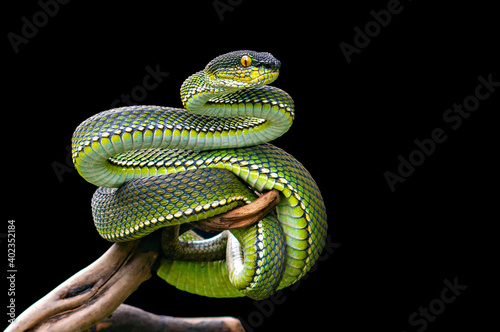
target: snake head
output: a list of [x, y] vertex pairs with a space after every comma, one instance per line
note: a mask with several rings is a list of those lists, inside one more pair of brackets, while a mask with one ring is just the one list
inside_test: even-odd
[[214, 85], [226, 88], [248, 88], [272, 83], [279, 76], [280, 61], [269, 53], [265, 52], [258, 52], [246, 50], [232, 52], [219, 56], [208, 63], [204, 71], [207, 79]]

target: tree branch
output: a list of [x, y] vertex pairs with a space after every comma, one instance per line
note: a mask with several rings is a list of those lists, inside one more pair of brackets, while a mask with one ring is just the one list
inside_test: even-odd
[[205, 219], [197, 222], [193, 222], [192, 225], [209, 232], [214, 232], [232, 229], [243, 228], [250, 226], [259, 221], [277, 205], [280, 201], [280, 193], [274, 189], [263, 194], [250, 204], [240, 207], [220, 215]]
[[124, 331], [133, 332], [153, 332], [176, 331], [224, 331], [245, 332], [241, 324], [236, 318], [230, 317], [211, 317], [189, 318], [181, 318], [166, 316], [156, 315], [122, 303], [118, 308], [111, 316], [105, 319], [85, 332], [120, 332]]
[[18, 331], [80, 331], [89, 328], [108, 316], [144, 281], [151, 277], [151, 268], [159, 255], [160, 249], [159, 234], [154, 234], [135, 241], [113, 244], [109, 250], [96, 261], [70, 278], [26, 310], [7, 328], [5, 332]]
[[[90, 331], [135, 331], [121, 326], [129, 326], [144, 332], [144, 324], [154, 321], [170, 330], [182, 330], [186, 329], [216, 331], [244, 331], [237, 319], [228, 317], [210, 318], [176, 318], [165, 316], [158, 316], [124, 305], [120, 306], [124, 300], [138, 288], [141, 283], [150, 278], [155, 263], [162, 254], [161, 243], [162, 232], [158, 231], [135, 241], [114, 244], [99, 259], [67, 280], [27, 309], [5, 330], [6, 332], [23, 331], [85, 331], [98, 323], [98, 328]], [[279, 193], [274, 190], [263, 195], [252, 203], [207, 220], [198, 222], [196, 226], [206, 230], [215, 231], [246, 227], [262, 219], [279, 201]], [[108, 318], [117, 308], [119, 308], [114, 315]], [[151, 331], [156, 331], [151, 322]]]

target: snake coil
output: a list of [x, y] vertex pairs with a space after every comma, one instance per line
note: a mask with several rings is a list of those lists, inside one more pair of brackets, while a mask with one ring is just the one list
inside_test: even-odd
[[[111, 109], [92, 116], [77, 127], [72, 140], [72, 156], [76, 169], [83, 178], [99, 187], [92, 199], [92, 213], [97, 230], [104, 239], [116, 242], [137, 239], [163, 227], [172, 227], [177, 241], [172, 241], [172, 254], [163, 259], [157, 272], [160, 277], [181, 290], [210, 297], [236, 297], [245, 295], [258, 300], [267, 298], [277, 290], [289, 286], [302, 277], [313, 265], [324, 246], [327, 228], [325, 207], [319, 189], [308, 171], [292, 156], [267, 142], [280, 136], [288, 130], [294, 118], [294, 100], [285, 92], [270, 85], [278, 76], [281, 63], [270, 54], [251, 51], [236, 51], [216, 57], [201, 71], [189, 77], [181, 86], [181, 99], [185, 109], [155, 106], [134, 106]], [[262, 192], [273, 189], [280, 191], [282, 199], [274, 211], [253, 226], [223, 232], [207, 240], [191, 230], [179, 235], [179, 225], [215, 216], [257, 199], [254, 191]]]

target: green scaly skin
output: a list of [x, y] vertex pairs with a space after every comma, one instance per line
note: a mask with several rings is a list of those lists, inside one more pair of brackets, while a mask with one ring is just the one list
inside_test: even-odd
[[104, 111], [84, 121], [75, 131], [72, 142], [73, 159], [76, 169], [86, 180], [100, 187], [92, 198], [92, 211], [97, 230], [104, 239], [117, 242], [137, 239], [163, 227], [171, 226], [173, 236], [178, 237], [178, 225], [215, 216], [252, 201], [257, 197], [252, 190], [260, 192], [275, 189], [281, 192], [282, 199], [274, 211], [252, 227], [222, 233], [211, 239], [203, 239], [189, 230], [173, 242], [158, 270], [158, 275], [177, 288], [205, 296], [220, 297], [248, 296], [259, 300], [269, 297], [272, 293], [297, 281], [312, 267], [324, 246], [327, 228], [325, 207], [319, 189], [307, 170], [289, 154], [267, 142], [280, 136], [291, 126], [294, 115], [293, 101], [285, 91], [266, 85], [277, 79], [280, 63], [271, 54], [248, 51], [236, 51], [215, 58], [201, 71], [188, 78], [181, 87], [181, 99], [186, 109], [151, 106], [131, 106]]

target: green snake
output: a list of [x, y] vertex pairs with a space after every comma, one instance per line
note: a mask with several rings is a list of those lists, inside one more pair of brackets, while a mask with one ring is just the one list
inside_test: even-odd
[[[156, 274], [179, 289], [209, 297], [230, 297], [247, 296], [258, 300], [267, 298], [277, 290], [289, 286], [304, 276], [317, 260], [325, 243], [327, 227], [325, 206], [318, 187], [308, 171], [291, 155], [267, 142], [280, 136], [288, 130], [294, 118], [294, 102], [286, 92], [270, 85], [278, 76], [281, 63], [268, 52], [236, 51], [214, 58], [204, 69], [186, 79], [181, 88], [181, 99], [185, 109], [155, 106], [133, 106], [111, 109], [92, 116], [79, 125], [72, 138], [72, 156], [75, 167], [83, 178], [99, 187], [92, 199], [92, 212], [96, 228], [102, 237], [113, 242], [128, 241], [140, 238], [162, 227], [172, 227], [172, 249], [162, 260]], [[206, 239], [193, 230], [179, 231], [184, 224], [218, 215], [251, 202], [261, 193], [274, 189], [280, 192], [281, 200], [274, 211], [252, 226], [223, 232]]]

